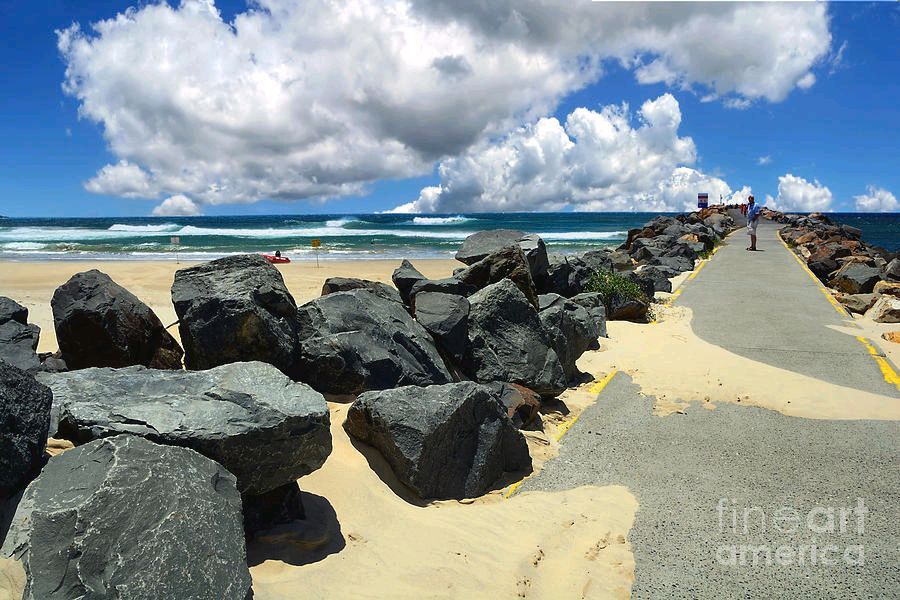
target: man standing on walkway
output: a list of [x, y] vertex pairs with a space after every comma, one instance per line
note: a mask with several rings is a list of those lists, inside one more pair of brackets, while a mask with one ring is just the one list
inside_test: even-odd
[[749, 251], [756, 251], [757, 235], [757, 228], [760, 216], [761, 209], [755, 202], [754, 196], [750, 195], [748, 198], [747, 219], [747, 232], [750, 237], [750, 246], [746, 249]]

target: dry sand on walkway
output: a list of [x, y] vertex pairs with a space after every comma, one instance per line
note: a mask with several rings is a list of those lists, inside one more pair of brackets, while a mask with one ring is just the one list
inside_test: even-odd
[[617, 369], [628, 373], [641, 388], [643, 394], [657, 396], [656, 412], [662, 415], [688, 409], [687, 402], [697, 402], [709, 408], [720, 402], [741, 403], [776, 410], [786, 415], [822, 419], [857, 419], [900, 420], [900, 403], [894, 398], [843, 387], [745, 358], [702, 340], [691, 329], [692, 310], [678, 305], [661, 309], [658, 324], [639, 324], [623, 322], [609, 322], [610, 339], [604, 346], [604, 352], [586, 353], [578, 364], [584, 370], [599, 372]]

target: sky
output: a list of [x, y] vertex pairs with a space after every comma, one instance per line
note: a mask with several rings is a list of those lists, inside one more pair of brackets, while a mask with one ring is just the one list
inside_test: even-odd
[[0, 0], [0, 34], [5, 41], [0, 60], [0, 214], [11, 216], [142, 216], [146, 215], [407, 212], [684, 210], [695, 204], [698, 191], [739, 202], [751, 193], [771, 207], [789, 211], [900, 211], [900, 44], [900, 3], [621, 3], [449, 0], [292, 0], [155, 2]]

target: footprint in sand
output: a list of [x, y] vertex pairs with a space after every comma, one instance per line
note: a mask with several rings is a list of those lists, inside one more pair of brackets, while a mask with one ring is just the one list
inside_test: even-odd
[[609, 545], [608, 540], [608, 534], [591, 546], [585, 554], [585, 558], [589, 560], [596, 560], [601, 550], [605, 549]]
[[354, 533], [347, 533], [347, 540], [353, 543], [363, 544], [367, 542], [365, 538], [358, 534]]
[[517, 591], [518, 589], [517, 597], [522, 598], [526, 598], [528, 591], [531, 586], [531, 580], [526, 577], [523, 577], [518, 580], [517, 585]]
[[543, 550], [538, 546], [538, 550], [532, 558], [532, 564], [535, 568], [538, 567], [544, 556]]

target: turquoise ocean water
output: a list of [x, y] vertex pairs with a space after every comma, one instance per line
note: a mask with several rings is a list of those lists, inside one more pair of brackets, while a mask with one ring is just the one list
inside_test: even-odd
[[[433, 258], [450, 258], [465, 237], [482, 229], [511, 228], [541, 234], [552, 252], [576, 252], [604, 246], [616, 246], [623, 242], [628, 229], [641, 226], [658, 213], [548, 213], [425, 215], [376, 214], [372, 215], [293, 215], [259, 216], [100, 218], [0, 219], [0, 259], [26, 260], [71, 259], [174, 260], [176, 247], [171, 242], [172, 236], [179, 239], [178, 251], [181, 260], [204, 260], [235, 253], [280, 251], [294, 260], [313, 259], [312, 239], [321, 240], [320, 257], [324, 259]], [[860, 227], [867, 242], [894, 250], [900, 249], [900, 214], [849, 214], [833, 215], [836, 220]]]

